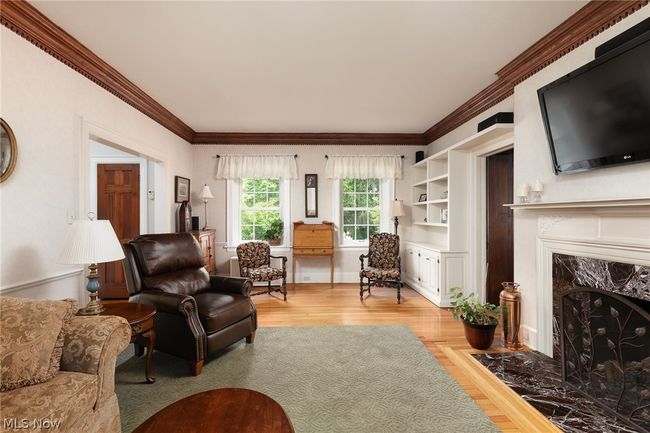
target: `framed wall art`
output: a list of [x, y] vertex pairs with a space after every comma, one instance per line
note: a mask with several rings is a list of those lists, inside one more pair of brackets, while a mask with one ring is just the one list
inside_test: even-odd
[[181, 203], [185, 201], [190, 201], [190, 179], [179, 176], [175, 176], [175, 203]]

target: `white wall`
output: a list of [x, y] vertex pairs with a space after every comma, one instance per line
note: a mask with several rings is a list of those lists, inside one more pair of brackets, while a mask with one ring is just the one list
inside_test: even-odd
[[[593, 60], [595, 47], [650, 16], [650, 7], [645, 7], [516, 86], [512, 100], [515, 116], [514, 185], [525, 182], [531, 183], [538, 178], [546, 184], [545, 201], [650, 196], [650, 163], [645, 163], [601, 169], [589, 172], [559, 176], [554, 175], [537, 96], [537, 89]], [[523, 333], [528, 344], [536, 347], [537, 319], [536, 315], [537, 291], [537, 214], [533, 211], [516, 211], [514, 219], [514, 252], [515, 280], [521, 284], [522, 293]], [[500, 109], [491, 109], [429, 145], [431, 151], [437, 151], [475, 132], [477, 123]]]
[[68, 297], [77, 298], [84, 283], [77, 273], [70, 273], [79, 267], [56, 264], [67, 228], [68, 214], [78, 218], [82, 207], [80, 177], [82, 173], [80, 155], [83, 133], [92, 124], [92, 131], [110, 131], [111, 137], [123, 137], [125, 142], [138, 143], [141, 149], [150, 149], [164, 161], [167, 189], [162, 199], [168, 203], [161, 219], [168, 230], [173, 228], [173, 175], [191, 176], [192, 167], [191, 145], [3, 26], [0, 30], [1, 79], [0, 114], [14, 130], [18, 144], [18, 161], [13, 175], [0, 185], [0, 243], [1, 247], [0, 286], [2, 293], [21, 296], [56, 298]]
[[[192, 205], [194, 214], [199, 216], [203, 226], [203, 203], [195, 195], [206, 182], [210, 187], [216, 199], [208, 201], [208, 219], [210, 227], [217, 229], [217, 252], [216, 259], [219, 272], [228, 273], [228, 259], [236, 254], [233, 248], [226, 248], [226, 180], [215, 180], [217, 160], [213, 157], [218, 154], [259, 154], [298, 155], [297, 165], [300, 179], [291, 181], [291, 222], [302, 220], [308, 223], [317, 223], [323, 220], [334, 221], [334, 203], [333, 180], [327, 179], [324, 173], [326, 160], [325, 155], [347, 154], [362, 155], [379, 155], [383, 154], [404, 155], [404, 178], [396, 181], [396, 196], [407, 204], [411, 197], [410, 186], [414, 181], [411, 166], [414, 162], [415, 151], [425, 149], [420, 146], [350, 146], [286, 145], [260, 146], [206, 145], [193, 147]], [[359, 255], [368, 248], [344, 248], [335, 250], [335, 281], [344, 282], [358, 282]], [[329, 282], [329, 263], [327, 258], [300, 258], [297, 263], [296, 278], [297, 282], [306, 282], [305, 277], [309, 278], [309, 282]], [[304, 218], [304, 177], [306, 173], [318, 173], [318, 210], [319, 218]], [[400, 217], [399, 235], [404, 239], [411, 239], [418, 234], [410, 231], [410, 216]], [[289, 256], [288, 269], [291, 269], [291, 249], [279, 249], [276, 253]], [[292, 231], [292, 224], [285, 222], [285, 228]]]

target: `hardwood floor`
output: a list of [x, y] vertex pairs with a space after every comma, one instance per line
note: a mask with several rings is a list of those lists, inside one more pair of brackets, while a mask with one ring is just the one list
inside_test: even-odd
[[[358, 284], [337, 284], [333, 289], [327, 284], [305, 284], [289, 289], [286, 304], [277, 296], [260, 295], [254, 298], [258, 311], [258, 327], [325, 325], [407, 324], [444, 367], [448, 370], [488, 416], [505, 432], [548, 432], [559, 431], [549, 421], [500, 381], [485, 375], [486, 370], [467, 354], [476, 352], [465, 341], [462, 324], [453, 320], [450, 310], [438, 308], [410, 288], [402, 289], [402, 303], [397, 305], [395, 289], [373, 288], [372, 293], [363, 303], [359, 301]], [[493, 346], [498, 352], [501, 343], [497, 337]]]

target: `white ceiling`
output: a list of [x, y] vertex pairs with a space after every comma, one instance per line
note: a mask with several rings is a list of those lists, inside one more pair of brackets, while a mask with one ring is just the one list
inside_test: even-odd
[[422, 132], [493, 81], [497, 70], [583, 6], [585, 2], [532, 1], [426, 2], [320, 2], [40, 1], [33, 4], [47, 16], [130, 79], [196, 131], [283, 132]]

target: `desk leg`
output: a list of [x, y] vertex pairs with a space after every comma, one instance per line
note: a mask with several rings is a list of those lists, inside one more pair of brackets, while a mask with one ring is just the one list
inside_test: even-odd
[[334, 262], [333, 255], [331, 255], [330, 258], [330, 285], [333, 290], [334, 287]]
[[153, 353], [155, 345], [155, 341], [156, 337], [154, 329], [152, 329], [147, 332], [146, 337], [148, 341], [146, 358], [145, 371], [146, 383], [151, 384], [155, 382], [155, 378], [151, 376], [151, 365]]
[[292, 283], [294, 291], [296, 287], [296, 281], [295, 277], [296, 269], [296, 258], [295, 254], [292, 258]]

